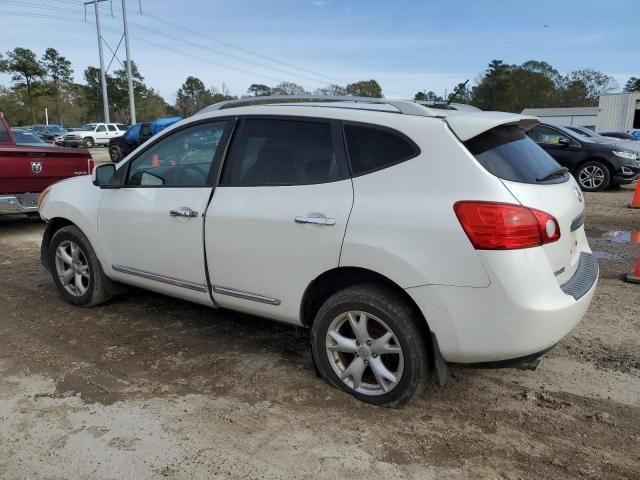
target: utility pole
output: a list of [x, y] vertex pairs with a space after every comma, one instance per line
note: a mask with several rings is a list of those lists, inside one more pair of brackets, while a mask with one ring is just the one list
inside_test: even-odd
[[128, 30], [126, 0], [122, 0], [125, 45], [126, 53], [126, 66], [128, 81], [129, 104], [130, 108], [130, 119], [132, 125], [136, 123], [135, 103], [134, 94], [132, 72], [131, 63], [130, 48]]
[[95, 8], [96, 24], [97, 30], [99, 54], [101, 75], [101, 85], [103, 101], [103, 105], [104, 119], [105, 123], [110, 123], [109, 110], [108, 97], [103, 55], [102, 40], [99, 11], [99, 3], [108, 0], [94, 0], [85, 2], [85, 5], [93, 4]]

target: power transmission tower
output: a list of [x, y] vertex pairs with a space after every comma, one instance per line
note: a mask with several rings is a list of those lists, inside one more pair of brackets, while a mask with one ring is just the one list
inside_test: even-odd
[[130, 112], [130, 121], [132, 125], [136, 123], [135, 101], [134, 96], [132, 73], [131, 65], [130, 48], [128, 30], [126, 0], [122, 0], [123, 21], [124, 27], [124, 33], [126, 56], [126, 68], [128, 80], [128, 88]]
[[108, 97], [107, 88], [102, 45], [102, 39], [100, 23], [99, 7], [98, 3], [108, 0], [90, 0], [92, 1], [85, 2], [84, 5], [94, 5], [95, 11], [98, 42], [100, 64], [101, 76], [101, 85], [103, 102], [104, 122], [110, 123]]

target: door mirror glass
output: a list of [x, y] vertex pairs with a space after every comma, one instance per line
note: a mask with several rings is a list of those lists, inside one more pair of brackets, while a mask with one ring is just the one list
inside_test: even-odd
[[106, 165], [101, 165], [94, 169], [93, 176], [93, 184], [102, 188], [117, 188], [118, 186], [116, 182], [116, 169], [114, 164], [104, 164]]

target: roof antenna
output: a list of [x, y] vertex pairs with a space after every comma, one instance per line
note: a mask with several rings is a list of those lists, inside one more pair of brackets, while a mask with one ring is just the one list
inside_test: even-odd
[[467, 84], [469, 81], [469, 79], [468, 79], [463, 83], [459, 85], [459, 86], [449, 98], [447, 102], [447, 106], [451, 104], [453, 99], [463, 90], [465, 89]]

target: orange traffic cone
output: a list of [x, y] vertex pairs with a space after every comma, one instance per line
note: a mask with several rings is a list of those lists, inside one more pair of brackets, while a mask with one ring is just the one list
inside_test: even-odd
[[628, 208], [640, 209], [640, 181], [639, 179], [636, 183], [636, 187], [632, 201], [628, 204]]
[[640, 231], [632, 231], [630, 234], [630, 243], [635, 245], [640, 244]]
[[636, 261], [634, 272], [631, 273], [626, 276], [626, 281], [630, 283], [633, 283], [640, 284], [640, 256], [639, 256]]

